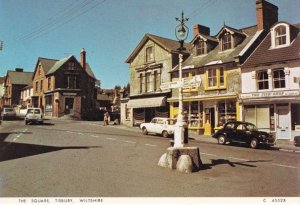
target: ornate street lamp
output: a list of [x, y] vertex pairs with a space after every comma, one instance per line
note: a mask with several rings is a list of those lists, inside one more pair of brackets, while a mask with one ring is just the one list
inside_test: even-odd
[[[187, 123], [185, 120], [183, 116], [183, 87], [182, 89], [183, 83], [179, 88], [179, 112], [177, 117], [177, 121], [174, 136], [174, 146], [175, 148], [179, 148], [183, 147], [185, 146], [183, 145], [188, 143]], [[183, 56], [182, 51], [184, 51], [185, 50], [184, 45], [184, 41], [187, 39], [189, 31], [188, 27], [184, 23], [188, 21], [188, 18], [184, 18], [184, 14], [182, 11], [182, 14], [181, 19], [177, 18], [176, 17], [176, 21], [179, 21], [180, 23], [175, 29], [175, 34], [180, 44], [179, 51], [179, 66], [178, 64], [179, 70], [179, 82], [183, 82], [182, 79], [182, 68]]]

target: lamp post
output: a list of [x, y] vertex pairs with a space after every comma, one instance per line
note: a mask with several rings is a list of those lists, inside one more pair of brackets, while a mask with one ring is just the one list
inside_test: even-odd
[[[181, 85], [179, 88], [179, 111], [178, 113], [176, 126], [174, 136], [174, 148], [179, 148], [184, 147], [185, 142], [187, 145], [188, 141], [188, 137], [186, 132], [187, 127], [187, 123], [184, 118], [183, 115], [183, 89]], [[178, 50], [179, 52], [179, 65], [178, 63], [179, 71], [179, 82], [182, 82], [182, 69], [183, 55], [182, 53], [185, 49], [183, 43], [184, 45], [184, 40], [186, 40], [188, 36], [189, 29], [188, 28], [185, 24], [186, 21], [188, 21], [188, 18], [184, 18], [184, 14], [182, 11], [181, 19], [177, 18], [176, 17], [176, 21], [179, 21], [180, 23], [175, 29], [175, 35], [178, 40], [180, 44], [180, 46]]]

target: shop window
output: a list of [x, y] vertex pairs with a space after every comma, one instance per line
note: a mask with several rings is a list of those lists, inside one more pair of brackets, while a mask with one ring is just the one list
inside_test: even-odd
[[291, 104], [291, 122], [292, 130], [296, 130], [296, 126], [297, 128], [300, 127], [300, 114], [299, 116], [300, 110], [300, 104]]
[[267, 70], [263, 70], [265, 71], [259, 71], [258, 73], [257, 82], [258, 86], [258, 90], [262, 90], [269, 89], [268, 75]]
[[52, 112], [52, 95], [50, 96], [45, 96], [45, 112]]
[[279, 69], [277, 69], [273, 71], [273, 84], [275, 89], [281, 88], [285, 88], [285, 73], [283, 68]]
[[[263, 129], [270, 129], [270, 122], [272, 114], [270, 116], [270, 110], [269, 105], [258, 105], [250, 106], [248, 105], [244, 107], [244, 117], [246, 122], [249, 122], [257, 126], [258, 128]], [[274, 118], [274, 113], [273, 115], [273, 120]]]
[[189, 114], [190, 112], [189, 121], [189, 126], [192, 127], [203, 127], [203, 106], [202, 102], [196, 101], [192, 101], [194, 102], [190, 102], [190, 109]]
[[219, 102], [218, 107], [218, 117], [219, 121], [218, 122], [218, 126], [222, 126], [226, 123], [231, 121], [235, 121], [236, 119], [236, 102], [234, 101], [222, 101], [224, 102]]

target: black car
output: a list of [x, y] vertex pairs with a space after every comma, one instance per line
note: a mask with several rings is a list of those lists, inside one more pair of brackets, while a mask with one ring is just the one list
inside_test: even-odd
[[218, 141], [218, 143], [223, 145], [227, 143], [228, 142], [241, 142], [246, 143], [252, 148], [256, 148], [261, 144], [262, 144], [270, 146], [274, 145], [275, 141], [275, 138], [271, 135], [266, 132], [258, 131], [255, 125], [251, 123], [245, 122], [236, 121], [232, 122], [229, 122], [225, 124], [223, 128], [217, 131], [212, 137], [216, 138]]
[[300, 147], [300, 136], [295, 136], [294, 139], [294, 144], [296, 147]]

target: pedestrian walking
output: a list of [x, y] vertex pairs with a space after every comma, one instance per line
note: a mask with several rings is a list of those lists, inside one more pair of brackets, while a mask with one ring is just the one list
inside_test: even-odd
[[108, 125], [108, 122], [109, 114], [110, 113], [106, 112], [104, 114], [104, 126]]

